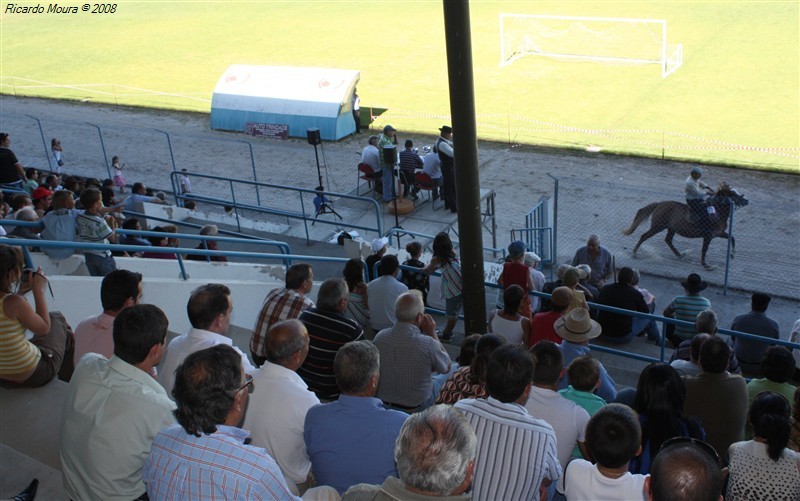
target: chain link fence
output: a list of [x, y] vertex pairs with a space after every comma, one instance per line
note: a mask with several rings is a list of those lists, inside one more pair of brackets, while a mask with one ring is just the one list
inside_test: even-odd
[[[560, 179], [558, 191], [558, 214], [556, 234], [557, 250], [556, 264], [571, 262], [575, 251], [585, 244], [590, 233], [599, 235], [602, 244], [614, 254], [617, 270], [624, 266], [634, 267], [646, 274], [683, 279], [690, 273], [699, 273], [706, 281], [721, 286], [725, 284], [728, 244], [727, 238], [715, 238], [711, 240], [706, 257], [706, 267], [701, 264], [702, 238], [687, 238], [676, 234], [673, 243], [682, 256], [676, 256], [665, 241], [668, 232], [664, 229], [643, 242], [635, 255], [633, 250], [640, 238], [651, 226], [651, 219], [644, 220], [630, 235], [623, 234], [631, 225], [638, 211], [652, 203], [670, 201], [685, 204], [679, 185], [666, 187], [576, 179]], [[767, 200], [749, 197], [747, 205], [733, 210], [733, 226], [728, 228], [735, 241], [735, 253], [730, 262], [728, 286], [744, 290], [763, 289], [785, 297], [800, 298], [800, 284], [795, 280], [782, 281], [779, 288], [775, 287], [777, 277], [797, 277], [798, 269], [796, 259], [789, 257], [796, 255], [797, 235], [786, 231], [786, 224], [797, 218], [792, 207], [776, 207]]]

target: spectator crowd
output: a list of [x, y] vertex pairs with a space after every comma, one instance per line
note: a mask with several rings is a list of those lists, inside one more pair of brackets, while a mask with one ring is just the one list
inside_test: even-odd
[[[461, 265], [454, 243], [442, 232], [432, 241], [432, 256], [426, 265], [421, 248], [410, 246], [403, 265], [382, 238], [372, 242], [373, 256], [348, 262], [340, 276], [322, 279], [314, 302], [309, 296], [315, 285], [313, 266], [303, 263], [288, 267], [283, 286], [266, 292], [246, 349], [236, 347], [229, 333], [234, 306], [228, 286], [212, 282], [196, 288], [185, 302], [191, 329], [168, 341], [169, 318], [142, 296], [142, 275], [117, 268], [109, 249], [83, 252], [91, 275], [100, 276], [102, 312], [78, 323], [73, 331], [60, 313], [48, 311], [43, 270], [24, 269], [20, 247], [0, 245], [0, 385], [18, 391], [41, 386], [57, 377], [67, 383], [59, 447], [65, 491], [70, 499], [325, 499], [370, 500], [409, 499], [692, 499], [800, 499], [800, 392], [791, 384], [797, 365], [788, 348], [738, 336], [727, 339], [717, 333], [717, 320], [700, 274], [691, 274], [680, 282], [685, 292], [668, 302], [663, 316], [680, 320], [665, 335], [675, 349], [670, 362], [654, 362], [642, 369], [635, 388], [620, 388], [590, 348], [592, 339], [620, 345], [640, 336], [664, 343], [653, 317], [656, 297], [640, 286], [638, 270], [617, 266], [611, 253], [594, 234], [550, 283], [537, 268], [541, 260], [521, 242], [511, 242], [499, 279], [498, 303], [487, 319], [489, 334], [465, 336], [455, 362], [446, 351], [463, 308]], [[39, 179], [36, 172], [25, 173], [24, 194], [12, 195], [5, 217], [41, 223], [28, 231], [47, 239], [106, 243], [115, 237], [114, 186], [123, 191], [123, 164], [117, 161], [110, 185], [75, 179]], [[754, 292], [749, 311], [733, 318], [731, 330], [778, 340], [778, 324], [767, 316], [770, 295]], [[143, 246], [143, 257], [169, 257], [170, 253], [148, 253], [147, 247], [170, 246], [170, 231], [162, 228], [163, 237], [126, 237], [125, 244]], [[136, 182], [126, 203], [162, 201]], [[445, 323], [440, 330], [425, 306], [435, 300], [444, 305]], [[445, 180], [442, 196], [455, 213], [457, 204]], [[63, 163], [60, 144], [52, 143], [55, 161]], [[390, 125], [379, 141], [395, 139]], [[448, 142], [453, 131], [445, 125], [441, 134]], [[136, 220], [121, 222], [124, 228], [138, 228]], [[452, 152], [452, 144], [443, 143], [438, 150]], [[218, 230], [208, 227], [202, 233], [213, 237]]]

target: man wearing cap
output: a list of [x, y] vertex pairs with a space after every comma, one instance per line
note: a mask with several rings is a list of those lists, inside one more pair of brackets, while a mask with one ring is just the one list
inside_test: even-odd
[[441, 169], [443, 182], [442, 187], [442, 196], [445, 205], [445, 209], [449, 209], [452, 213], [457, 213], [457, 204], [455, 180], [454, 159], [454, 152], [452, 140], [452, 127], [445, 125], [440, 128], [440, 136], [437, 140], [434, 146], [433, 151], [437, 153], [441, 164]]
[[395, 197], [393, 189], [393, 167], [397, 159], [394, 159], [391, 163], [386, 161], [384, 152], [384, 148], [391, 147], [396, 151], [397, 140], [396, 131], [391, 125], [386, 125], [383, 130], [383, 134], [379, 137], [377, 147], [379, 151], [379, 160], [382, 174], [383, 202], [391, 202]]
[[[562, 338], [561, 349], [564, 359], [563, 364], [566, 368], [575, 358], [586, 355], [592, 355], [588, 342], [601, 335], [602, 329], [600, 324], [590, 318], [588, 310], [581, 308], [576, 308], [554, 322], [554, 328], [557, 334]], [[601, 363], [600, 368], [600, 385], [595, 393], [608, 402], [614, 401], [617, 396], [616, 384]], [[566, 389], [570, 383], [568, 373], [559, 381], [559, 389]]]
[[694, 166], [691, 171], [690, 175], [685, 182], [685, 194], [686, 202], [689, 208], [691, 220], [705, 225], [710, 226], [705, 208], [705, 200], [706, 194], [713, 194], [714, 192], [710, 187], [700, 180], [703, 172], [699, 166]]
[[694, 323], [699, 313], [705, 310], [711, 309], [711, 304], [709, 300], [699, 294], [707, 287], [707, 283], [703, 281], [700, 275], [693, 273], [688, 276], [686, 280], [681, 282], [686, 294], [680, 296], [676, 296], [663, 312], [664, 316], [693, 323], [690, 326], [668, 324], [666, 336], [673, 344], [677, 348], [682, 341], [692, 338], [695, 333]]
[[587, 279], [587, 282], [598, 290], [602, 288], [612, 273], [612, 267], [613, 257], [610, 251], [605, 247], [600, 244], [600, 237], [595, 234], [590, 234], [587, 240], [587, 244], [576, 251], [571, 264], [574, 267], [584, 264], [589, 266], [591, 270], [590, 274]]
[[[766, 312], [772, 297], [764, 293], [754, 292], [751, 298], [751, 312], [737, 315], [731, 325], [731, 330], [752, 334], [766, 338], [779, 339], [779, 327], [776, 321], [768, 317]], [[740, 363], [743, 370], [749, 375], [762, 376], [761, 359], [769, 346], [769, 342], [761, 342], [749, 339], [731, 336], [733, 350]]]
[[[536, 254], [532, 252], [525, 252], [523, 262], [528, 268], [529, 273], [533, 282], [533, 290], [541, 292], [546, 282], [546, 278], [544, 275], [537, 267], [541, 261], [541, 258]], [[531, 310], [533, 314], [539, 310], [540, 300], [539, 296], [531, 296]]]
[[379, 273], [374, 272], [375, 264], [379, 262], [386, 252], [389, 239], [386, 237], [381, 237], [373, 240], [371, 244], [372, 254], [365, 259], [366, 264], [367, 266], [368, 282], [373, 280], [379, 276]]
[[31, 196], [34, 208], [39, 219], [41, 219], [52, 206], [52, 198], [53, 192], [45, 187], [44, 186], [40, 186], [33, 191]]

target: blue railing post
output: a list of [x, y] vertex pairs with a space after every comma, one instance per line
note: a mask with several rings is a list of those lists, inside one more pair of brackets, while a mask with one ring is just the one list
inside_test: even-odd
[[160, 133], [164, 134], [166, 137], [169, 151], [170, 155], [171, 163], [173, 170], [173, 171], [177, 171], [177, 169], [175, 163], [174, 155], [173, 150], [171, 143], [171, 139], [169, 133], [166, 132], [158, 129], [153, 129]]
[[[307, 245], [310, 245], [310, 238], [308, 226], [308, 221], [307, 217], [303, 217], [303, 221], [306, 235]], [[303, 197], [303, 193], [301, 190], [298, 194], [300, 200], [301, 210], [305, 216], [305, 207]], [[324, 192], [322, 196], [324, 197]]]
[[43, 143], [44, 153], [45, 151], [45, 157], [47, 160], [47, 166], [49, 171], [50, 163], [50, 155], [44, 135], [40, 120], [38, 118], [31, 115], [25, 115], [30, 118], [36, 121], [39, 129], [41, 138]]
[[[247, 145], [249, 149], [252, 170], [253, 172], [253, 180], [258, 183], [257, 173], [252, 145], [249, 141], [240, 140], [238, 141]], [[259, 184], [255, 185], [256, 193], [257, 205], [261, 206], [260, 197]]]
[[87, 124], [92, 126], [97, 129], [103, 155], [104, 161], [108, 176], [108, 178], [112, 178], [110, 167], [106, 150], [103, 137], [101, 128], [99, 126], [92, 123], [86, 122]]
[[241, 227], [239, 215], [239, 210], [238, 205], [236, 201], [236, 197], [235, 192], [233, 185], [233, 180], [229, 180], [229, 184], [231, 193], [231, 198], [233, 206], [234, 213], [236, 217], [237, 225], [237, 231], [241, 232]]

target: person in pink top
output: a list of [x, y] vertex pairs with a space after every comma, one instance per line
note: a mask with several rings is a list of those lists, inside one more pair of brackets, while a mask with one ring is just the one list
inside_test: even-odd
[[74, 362], [77, 364], [81, 357], [87, 353], [98, 353], [109, 359], [114, 353], [114, 342], [112, 334], [114, 319], [124, 309], [139, 303], [142, 296], [142, 274], [121, 269], [110, 272], [104, 278], [101, 285], [101, 303], [104, 310], [101, 314], [84, 319], [74, 329], [75, 339]]

